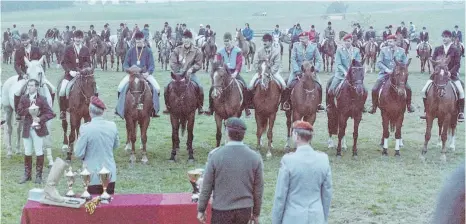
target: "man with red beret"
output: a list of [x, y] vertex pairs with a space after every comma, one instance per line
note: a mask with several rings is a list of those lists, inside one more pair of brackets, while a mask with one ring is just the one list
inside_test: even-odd
[[[114, 122], [105, 120], [102, 116], [106, 108], [105, 104], [96, 96], [90, 97], [89, 113], [91, 117], [91, 121], [82, 125], [80, 129], [80, 135], [77, 141], [74, 151], [75, 157], [83, 161], [89, 171], [99, 171], [104, 167], [110, 171], [111, 175], [110, 183], [107, 188], [108, 194], [113, 194], [117, 177], [116, 166], [113, 151], [119, 147], [119, 138], [117, 126]], [[88, 190], [90, 194], [103, 194], [103, 189], [100, 181], [98, 175], [92, 175]]]
[[[408, 63], [408, 59], [404, 49], [400, 47], [396, 46], [396, 35], [389, 35], [387, 38], [387, 46], [381, 48], [379, 56], [377, 60], [377, 66], [380, 70], [378, 78], [372, 89], [372, 109], [369, 113], [373, 114], [377, 111], [378, 103], [379, 90], [382, 86], [384, 82], [388, 79], [390, 74], [394, 72], [393, 70], [396, 65], [395, 60], [401, 63], [406, 64]], [[414, 108], [411, 104], [411, 100], [412, 92], [410, 87], [408, 83], [406, 83], [406, 93], [407, 97], [406, 102], [408, 112], [410, 113], [414, 112]]]
[[[450, 59], [448, 66], [449, 71], [444, 72], [450, 72], [451, 75], [450, 78], [456, 86], [459, 93], [458, 99], [457, 103], [458, 103], [459, 112], [458, 119], [459, 123], [464, 121], [464, 106], [465, 108], [464, 99], [464, 88], [461, 84], [459, 77], [459, 70], [461, 63], [461, 57], [459, 49], [452, 45], [452, 34], [448, 29], [442, 32], [443, 44], [444, 45], [436, 47], [432, 56], [432, 59], [436, 61], [440, 57], [448, 56]], [[432, 75], [422, 90], [424, 107], [425, 108], [426, 102], [426, 97], [428, 88], [432, 82]], [[420, 119], [426, 119], [426, 114], [424, 109], [424, 114]]]
[[[293, 44], [293, 48], [291, 54], [291, 60], [292, 70], [289, 76], [287, 84], [287, 88], [282, 92], [282, 96], [281, 101], [282, 105], [281, 110], [290, 110], [289, 97], [290, 99], [291, 92], [297, 82], [297, 76], [301, 75], [302, 73], [301, 67], [304, 61], [315, 61], [315, 65], [314, 67], [316, 72], [320, 71], [322, 63], [322, 57], [319, 51], [316, 43], [310, 43], [309, 36], [309, 32], [302, 32], [299, 36], [300, 43]], [[319, 91], [320, 99], [322, 99], [322, 86], [320, 83], [319, 77], [317, 75], [317, 80], [315, 80], [319, 86]], [[318, 106], [318, 110], [326, 110], [320, 103]]]
[[304, 121], [296, 121], [293, 125], [292, 137], [297, 146], [296, 152], [287, 154], [282, 157], [280, 169], [278, 175], [272, 211], [272, 224], [286, 224], [290, 223], [297, 224], [320, 223], [328, 223], [329, 212], [332, 196], [332, 175], [327, 154], [321, 152], [315, 151], [309, 143], [313, 139], [314, 131], [312, 125]]

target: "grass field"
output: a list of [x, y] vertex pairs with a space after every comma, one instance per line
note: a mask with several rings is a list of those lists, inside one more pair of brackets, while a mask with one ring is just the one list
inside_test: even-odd
[[[352, 160], [350, 152], [345, 152], [341, 160], [335, 160], [335, 150], [327, 150], [327, 119], [325, 113], [319, 113], [315, 124], [316, 135], [312, 143], [313, 147], [329, 154], [333, 175], [334, 191], [329, 223], [428, 223], [435, 205], [435, 199], [446, 176], [464, 159], [465, 140], [464, 123], [458, 126], [456, 152], [448, 152], [446, 165], [440, 162], [440, 150], [436, 145], [437, 136], [434, 134], [430, 145], [426, 164], [420, 161], [419, 156], [424, 139], [425, 123], [418, 118], [423, 109], [420, 91], [429, 75], [420, 73], [419, 62], [413, 49], [410, 53], [411, 59], [409, 82], [413, 90], [413, 102], [417, 110], [414, 114], [406, 114], [402, 131], [405, 147], [401, 149], [402, 159], [393, 158], [395, 137], [391, 134], [388, 159], [381, 159], [381, 150], [378, 144], [381, 136], [381, 119], [379, 111], [376, 115], [364, 114], [360, 127], [359, 142], [359, 161]], [[314, 23], [321, 32], [328, 21], [320, 19], [320, 13], [325, 12], [326, 2], [271, 3], [257, 2], [231, 2], [213, 3], [191, 2], [125, 6], [86, 6], [57, 10], [43, 10], [9, 13], [2, 13], [2, 31], [16, 23], [21, 31], [27, 31], [31, 23], [35, 24], [42, 38], [46, 29], [55, 25], [62, 31], [65, 25], [74, 25], [85, 30], [93, 23], [99, 32], [105, 23], [109, 22], [114, 33], [120, 22], [144, 24], [150, 24], [152, 33], [167, 21], [173, 26], [179, 22], [186, 22], [189, 28], [197, 29], [198, 23], [209, 24], [220, 35], [227, 31], [233, 32], [236, 27], [241, 27], [248, 21], [253, 29], [268, 29], [279, 23], [281, 27], [288, 27], [299, 21], [306, 29]], [[120, 132], [121, 146], [115, 153], [118, 169], [117, 193], [148, 193], [189, 192], [191, 188], [186, 176], [187, 170], [204, 166], [208, 152], [215, 147], [215, 123], [213, 117], [198, 116], [196, 120], [194, 145], [197, 162], [194, 166], [187, 163], [187, 152], [184, 147], [180, 150], [179, 163], [167, 163], [171, 148], [171, 130], [168, 116], [152, 119], [148, 135], [148, 165], [137, 164], [133, 169], [129, 167], [129, 155], [123, 150], [126, 138], [124, 121], [112, 114], [116, 103], [116, 88], [124, 73], [95, 71], [96, 81], [100, 88], [100, 96], [110, 109], [105, 114], [105, 118], [116, 122]], [[350, 21], [359, 19], [357, 12], [371, 13], [376, 30], [388, 24], [396, 26], [402, 21], [413, 21], [418, 27], [427, 26], [431, 34], [431, 44], [440, 45], [440, 34], [443, 29], [451, 29], [456, 23], [464, 30], [465, 10], [454, 6], [445, 9], [440, 2], [403, 2], [389, 3], [351, 2], [347, 20], [333, 22], [336, 32], [349, 29]], [[2, 144], [1, 163], [1, 223], [18, 223], [22, 207], [26, 202], [28, 190], [37, 186], [31, 183], [23, 185], [16, 184], [23, 174], [23, 157], [18, 155], [8, 160]], [[271, 223], [271, 213], [277, 173], [286, 137], [285, 114], [280, 110], [274, 130], [274, 150], [272, 159], [264, 159], [265, 188], [261, 219], [261, 223]], [[59, 121], [55, 120], [51, 134], [54, 138], [54, 156], [60, 156], [62, 130]], [[244, 142], [255, 147], [255, 118], [246, 119], [248, 131]], [[56, 83], [64, 71], [54, 68], [47, 70], [47, 77], [52, 83]], [[166, 85], [170, 80], [168, 72], [161, 72], [158, 64], [155, 76], [161, 85]], [[12, 65], [2, 65], [2, 81], [15, 74]], [[367, 74], [365, 82], [368, 89], [374, 84], [377, 74]], [[208, 74], [203, 72], [199, 76], [205, 88], [210, 86]], [[287, 76], [288, 56], [286, 52], [283, 59], [283, 76]], [[267, 17], [252, 17], [253, 12], [267, 11]], [[320, 73], [321, 80], [329, 79], [332, 74]], [[243, 72], [244, 79], [249, 80], [253, 74]], [[63, 195], [66, 185], [62, 179], [60, 188]], [[80, 168], [80, 162], [74, 161], [74, 169]], [[461, 70], [461, 78], [465, 75], [464, 66]], [[54, 104], [54, 111], [58, 113], [58, 106]], [[435, 126], [432, 133], [439, 132]], [[80, 186], [78, 178], [75, 189]], [[348, 137], [348, 146], [353, 141]], [[260, 44], [258, 37], [255, 44]], [[49, 173], [47, 168], [44, 177]]]

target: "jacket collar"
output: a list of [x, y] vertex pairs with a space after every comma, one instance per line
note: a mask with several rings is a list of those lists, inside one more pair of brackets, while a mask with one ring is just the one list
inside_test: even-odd
[[245, 144], [241, 141], [230, 141], [226, 143], [225, 146], [236, 145], [243, 145]]
[[297, 147], [296, 152], [297, 153], [301, 154], [302, 153], [306, 153], [313, 152], [314, 150], [311, 145], [307, 144], [305, 145], [304, 145]]

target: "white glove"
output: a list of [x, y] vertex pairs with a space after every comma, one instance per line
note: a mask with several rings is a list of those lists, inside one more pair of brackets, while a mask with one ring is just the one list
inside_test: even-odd
[[71, 71], [69, 72], [72, 77], [74, 77], [79, 73], [75, 71]]
[[394, 72], [390, 69], [389, 69], [387, 70], [386, 71], [387, 74], [392, 74]]

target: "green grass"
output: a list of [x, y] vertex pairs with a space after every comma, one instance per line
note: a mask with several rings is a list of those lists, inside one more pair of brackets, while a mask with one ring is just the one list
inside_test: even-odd
[[[313, 147], [329, 154], [333, 173], [334, 190], [329, 223], [427, 223], [434, 209], [436, 196], [445, 178], [464, 157], [464, 124], [458, 125], [457, 142], [457, 151], [447, 153], [447, 164], [440, 163], [440, 150], [436, 145], [437, 136], [434, 134], [430, 145], [426, 164], [418, 159], [424, 139], [425, 122], [418, 120], [423, 108], [420, 91], [428, 78], [428, 74], [420, 74], [419, 62], [413, 49], [409, 56], [413, 58], [410, 68], [411, 73], [409, 78], [413, 91], [414, 104], [417, 110], [414, 114], [406, 114], [402, 131], [405, 147], [401, 149], [402, 158], [398, 160], [393, 157], [394, 138], [391, 134], [388, 160], [382, 159], [379, 144], [381, 133], [381, 121], [380, 112], [375, 115], [364, 114], [360, 127], [359, 142], [359, 160], [353, 161], [348, 150], [338, 162], [335, 158], [335, 150], [327, 150], [327, 119], [325, 113], [319, 113], [315, 124], [316, 136], [312, 143]], [[56, 25], [61, 29], [66, 25], [75, 25], [86, 30], [92, 22], [99, 31], [105, 22], [109, 22], [114, 31], [121, 21], [127, 21], [130, 26], [134, 23], [150, 23], [152, 32], [168, 20], [173, 27], [178, 21], [186, 22], [190, 28], [197, 28], [198, 23], [209, 24], [220, 34], [243, 26], [244, 22], [249, 22], [253, 29], [268, 29], [278, 23], [282, 27], [287, 27], [299, 20], [304, 28], [314, 23], [321, 31], [327, 21], [321, 19], [317, 13], [325, 12], [325, 3], [285, 3], [281, 2], [267, 3], [251, 2], [229, 3], [205, 3], [182, 3], [128, 6], [106, 6], [104, 12], [102, 6], [84, 6], [80, 14], [78, 8], [47, 11], [43, 10], [2, 14], [2, 28], [16, 23], [21, 30], [27, 30], [31, 23], [35, 23], [41, 37], [46, 28]], [[196, 118], [194, 145], [197, 164], [188, 165], [185, 147], [186, 137], [182, 138], [182, 148], [179, 153], [179, 162], [175, 164], [168, 163], [171, 147], [171, 130], [168, 116], [152, 119], [148, 135], [148, 165], [137, 164], [133, 169], [129, 167], [129, 155], [123, 150], [126, 138], [124, 121], [112, 114], [116, 103], [116, 88], [124, 73], [96, 71], [95, 75], [100, 89], [100, 96], [109, 108], [104, 117], [116, 122], [120, 132], [121, 146], [115, 153], [118, 169], [117, 193], [152, 193], [189, 192], [191, 188], [186, 176], [187, 170], [204, 166], [208, 152], [215, 147], [215, 123], [213, 117], [200, 116]], [[439, 45], [441, 30], [457, 24], [464, 28], [464, 9], [442, 9], [441, 4], [428, 2], [423, 6], [427, 11], [406, 11], [419, 3], [393, 3], [374, 4], [366, 3], [350, 3], [350, 12], [386, 11], [388, 6], [397, 13], [378, 12], [372, 14], [376, 29], [390, 23], [396, 26], [402, 19], [407, 23], [412, 20], [418, 28], [426, 25], [431, 33], [433, 46]], [[22, 156], [15, 156], [11, 159], [6, 159], [4, 146], [1, 161], [2, 223], [17, 223], [30, 188], [39, 187], [31, 183], [23, 185], [16, 184], [23, 174]], [[284, 112], [279, 111], [274, 131], [274, 156], [264, 161], [265, 187], [261, 219], [262, 223], [270, 223], [277, 172], [286, 137]], [[54, 156], [60, 156], [62, 130], [59, 121], [55, 120], [51, 133], [54, 137]], [[244, 142], [254, 147], [256, 142], [255, 131], [255, 120], [245, 119], [249, 130]], [[358, 19], [357, 14], [349, 14], [346, 21], [333, 21], [335, 31], [349, 30], [349, 21]], [[161, 85], [166, 85], [170, 80], [168, 72], [162, 72], [158, 64], [155, 76]], [[53, 68], [47, 71], [47, 78], [55, 84], [63, 73], [61, 69]], [[15, 74], [12, 65], [2, 65], [2, 81]], [[375, 82], [376, 74], [367, 74], [365, 82], [369, 89]], [[210, 86], [208, 74], [201, 72], [199, 76], [205, 88]], [[283, 76], [287, 76], [288, 57], [285, 49]], [[349, 121], [347, 136], [349, 147], [351, 143], [352, 121]], [[267, 11], [267, 17], [252, 17], [252, 12]], [[329, 79], [332, 74], [320, 73], [321, 80]], [[65, 180], [60, 183], [60, 192], [65, 193]], [[244, 78], [249, 81], [252, 75], [243, 72]], [[74, 161], [73, 168], [80, 168], [80, 162]], [[54, 105], [54, 111], [58, 113], [58, 106]], [[435, 126], [432, 133], [439, 132]], [[464, 78], [464, 67], [460, 76]], [[139, 160], [141, 151], [137, 150]], [[260, 44], [258, 37], [255, 44]], [[45, 168], [45, 176], [49, 173]], [[75, 190], [79, 190], [77, 182]]]

